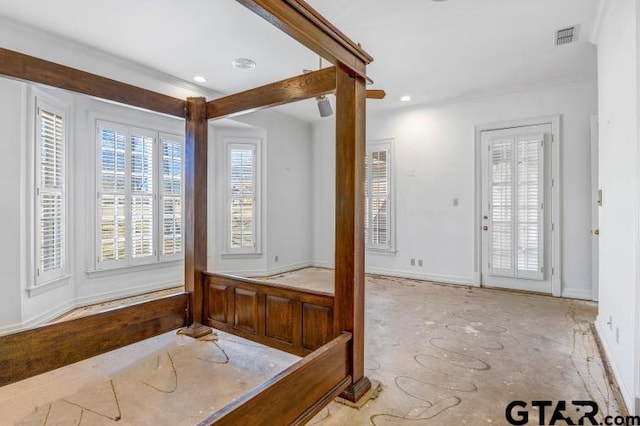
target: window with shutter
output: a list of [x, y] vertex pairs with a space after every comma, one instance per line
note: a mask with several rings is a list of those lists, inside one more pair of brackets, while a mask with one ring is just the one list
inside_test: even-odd
[[258, 196], [259, 184], [258, 180], [259, 148], [259, 141], [251, 142], [241, 142], [235, 139], [227, 139], [227, 159], [226, 163], [227, 187], [227, 211], [228, 215], [227, 228], [228, 229], [226, 247], [228, 253], [256, 253], [259, 249], [259, 219]]
[[63, 276], [65, 272], [66, 250], [65, 210], [66, 204], [65, 190], [66, 180], [65, 149], [65, 120], [63, 111], [38, 100], [37, 105], [36, 128], [36, 218], [37, 247], [36, 254], [36, 285], [42, 284]]
[[490, 181], [490, 208], [491, 212], [490, 261], [492, 274], [520, 278], [543, 279], [543, 149], [544, 135], [528, 135], [509, 138], [492, 140], [490, 151], [491, 170]]
[[388, 251], [393, 250], [392, 239], [392, 221], [391, 164], [391, 140], [368, 142], [365, 166], [365, 239], [367, 248]]
[[[98, 121], [98, 269], [105, 269], [157, 262], [179, 257], [182, 250], [182, 215], [183, 137], [160, 134], [155, 131], [139, 129], [118, 124]], [[160, 139], [160, 148], [156, 143]]]

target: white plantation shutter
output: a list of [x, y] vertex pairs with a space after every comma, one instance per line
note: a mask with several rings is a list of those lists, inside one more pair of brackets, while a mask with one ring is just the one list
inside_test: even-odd
[[533, 135], [532, 136], [520, 137], [516, 140], [517, 148], [517, 195], [516, 199], [517, 213], [516, 217], [517, 235], [517, 269], [519, 277], [539, 279], [543, 278], [543, 198], [543, 151], [544, 135]]
[[365, 166], [365, 217], [364, 221], [366, 246], [369, 248], [387, 250], [391, 248], [391, 223], [390, 219], [391, 196], [390, 175], [391, 147], [389, 142], [369, 144]]
[[544, 138], [542, 134], [492, 140], [490, 147], [490, 203], [491, 219], [489, 245], [491, 274], [520, 278], [543, 279], [543, 144]]
[[66, 243], [65, 232], [65, 176], [66, 172], [65, 159], [65, 122], [63, 113], [57, 109], [38, 101], [36, 124], [37, 177], [36, 182], [37, 208], [37, 219], [36, 224], [38, 241], [36, 279], [36, 285], [64, 276]]
[[125, 263], [127, 256], [127, 190], [128, 172], [127, 161], [127, 129], [108, 123], [100, 123], [98, 131], [99, 137], [98, 197], [99, 211], [98, 215], [99, 225], [99, 262]]
[[229, 250], [234, 251], [256, 251], [257, 226], [256, 221], [256, 198], [257, 184], [256, 180], [257, 148], [255, 144], [230, 144], [228, 150], [228, 173], [229, 185], [228, 189], [229, 199]]
[[491, 163], [490, 198], [492, 217], [490, 240], [490, 262], [493, 275], [514, 276], [514, 249], [513, 244], [514, 240], [513, 207], [514, 186], [513, 177], [514, 173], [513, 166], [514, 159], [513, 150], [514, 146], [513, 138], [507, 139], [494, 140], [491, 145], [490, 159]]
[[147, 258], [154, 255], [154, 184], [154, 171], [153, 167], [154, 157], [154, 137], [134, 132], [130, 138], [130, 176], [131, 206], [131, 254], [134, 259]]
[[184, 145], [181, 138], [173, 136], [161, 135], [161, 168], [162, 186], [161, 190], [162, 238], [162, 256], [179, 255], [182, 251], [182, 203], [183, 181]]

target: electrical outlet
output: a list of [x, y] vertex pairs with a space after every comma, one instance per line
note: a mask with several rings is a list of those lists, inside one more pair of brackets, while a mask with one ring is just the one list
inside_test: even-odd
[[278, 262], [279, 258], [279, 256], [277, 255], [275, 255], [274, 260], [276, 262]]
[[458, 199], [457, 197], [453, 199], [453, 205], [454, 207], [458, 207], [459, 203], [459, 197]]
[[423, 261], [424, 260], [420, 259], [418, 261], [418, 266], [421, 267], [423, 266]]
[[618, 344], [620, 343], [619, 338], [619, 329], [620, 328], [616, 327], [616, 343]]
[[416, 259], [411, 258], [413, 259], [410, 260], [410, 264], [411, 266], [415, 266], [416, 262]]

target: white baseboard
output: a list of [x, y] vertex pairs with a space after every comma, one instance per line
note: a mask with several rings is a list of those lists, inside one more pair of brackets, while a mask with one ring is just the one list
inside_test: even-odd
[[334, 263], [332, 262], [317, 261], [313, 261], [312, 263], [311, 261], [311, 266], [314, 267], [322, 268], [327, 269], [334, 269]]
[[609, 340], [606, 339], [607, 331], [602, 322], [600, 317], [597, 317], [595, 324], [595, 328], [603, 347], [607, 359], [610, 365], [623, 398], [626, 405], [631, 414], [636, 415], [633, 412], [636, 407], [636, 399], [633, 390], [632, 384], [627, 382], [627, 379], [621, 374], [620, 369], [609, 347]]
[[22, 323], [24, 329], [32, 328], [49, 322], [69, 311], [76, 307], [74, 301], [67, 301], [34, 317], [28, 319]]
[[45, 324], [66, 313], [75, 308], [75, 304], [72, 300], [71, 302], [66, 302], [39, 314], [19, 324], [16, 324], [9, 326], [0, 327], [0, 335], [3, 335], [25, 330]]
[[47, 323], [72, 310], [86, 306], [118, 299], [135, 296], [149, 292], [158, 291], [182, 285], [182, 282], [170, 281], [166, 282], [136, 287], [110, 292], [106, 292], [91, 296], [79, 297], [74, 300], [66, 302], [27, 320], [20, 324], [0, 327], [0, 335], [3, 335], [36, 327]]
[[456, 276], [450, 276], [407, 271], [401, 271], [370, 267], [365, 269], [365, 273], [382, 275], [394, 277], [414, 279], [439, 283], [454, 284], [470, 286], [475, 286], [473, 278]]
[[572, 289], [568, 288], [566, 289], [562, 289], [561, 297], [565, 298], [569, 298], [587, 300], [593, 300], [593, 295], [591, 289]]
[[75, 308], [101, 303], [138, 295], [155, 291], [159, 291], [183, 285], [182, 280], [173, 280], [153, 284], [134, 287], [113, 291], [90, 295], [91, 296], [77, 297], [75, 300]]
[[11, 325], [5, 326], [0, 327], [0, 336], [6, 335], [9, 334], [20, 331], [24, 329], [24, 326], [21, 324], [15, 324]]
[[[365, 272], [369, 274], [383, 275], [393, 277], [413, 279], [440, 283], [464, 285], [469, 286], [479, 287], [479, 280], [476, 284], [475, 278], [432, 274], [408, 271], [386, 269], [382, 268], [366, 267]], [[317, 261], [313, 261], [310, 266], [322, 268], [334, 269], [334, 264], [331, 262]]]
[[243, 276], [244, 277], [265, 277], [284, 273], [313, 266], [315, 266], [310, 262], [299, 262], [301, 263], [290, 264], [267, 269], [255, 270], [232, 270], [218, 271], [222, 274]]

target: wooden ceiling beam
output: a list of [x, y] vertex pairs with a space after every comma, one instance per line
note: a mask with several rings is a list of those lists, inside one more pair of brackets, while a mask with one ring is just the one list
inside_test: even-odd
[[334, 64], [347, 68], [350, 73], [354, 73], [366, 79], [366, 65], [372, 62], [373, 58], [357, 44], [351, 40], [303, 0], [237, 0], [237, 1], [292, 37], [303, 45]]
[[186, 114], [186, 101], [124, 83], [80, 70], [6, 49], [0, 47], [0, 75], [42, 84], [124, 104], [183, 118]]
[[275, 106], [319, 96], [333, 92], [336, 87], [336, 67], [329, 67], [249, 90], [207, 102], [207, 119], [219, 118], [251, 112], [263, 108]]

